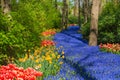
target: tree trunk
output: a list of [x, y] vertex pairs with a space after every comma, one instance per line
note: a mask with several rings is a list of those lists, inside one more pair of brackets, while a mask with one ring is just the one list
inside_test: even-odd
[[0, 10], [1, 8], [1, 0], [0, 1]]
[[1, 3], [2, 11], [4, 14], [8, 14], [10, 11], [10, 0], [1, 0]]
[[90, 30], [89, 43], [90, 46], [96, 46], [97, 45], [97, 41], [98, 29], [98, 19], [99, 13], [99, 9], [100, 5], [99, 7], [100, 3], [101, 0], [93, 0], [92, 3], [91, 17], [91, 23]]
[[88, 0], [84, 0], [83, 4], [84, 3], [83, 7], [84, 5], [84, 23], [87, 23], [88, 19], [88, 8], [89, 2], [88, 4], [89, 1]]
[[80, 0], [74, 0], [74, 16], [77, 17], [78, 17], [79, 11], [78, 9], [79, 7], [78, 3], [79, 5], [78, 1]]
[[107, 2], [107, 0], [101, 0], [100, 4], [99, 15], [101, 14], [103, 9]]
[[64, 28], [67, 29], [68, 19], [68, 0], [63, 0], [63, 4], [62, 15], [62, 24], [63, 30]]
[[57, 0], [55, 0], [55, 8], [58, 9]]
[[66, 24], [65, 29], [67, 29], [68, 24], [68, 20], [69, 8], [69, 0], [67, 0], [66, 5]]
[[64, 28], [66, 23], [65, 20], [65, 13], [66, 13], [65, 9], [66, 11], [65, 7], [66, 3], [66, 0], [63, 0], [63, 4], [62, 15], [62, 26], [64, 30]]
[[91, 16], [91, 12], [92, 4], [92, 0], [88, 0], [88, 15], [89, 19]]
[[114, 0], [114, 4], [116, 5], [119, 4], [119, 0]]
[[80, 0], [78, 0], [78, 22], [79, 28], [81, 25], [80, 14]]

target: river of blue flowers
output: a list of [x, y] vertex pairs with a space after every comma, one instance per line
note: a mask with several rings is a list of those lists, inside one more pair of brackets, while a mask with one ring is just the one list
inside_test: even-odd
[[[120, 55], [118, 55], [110, 53], [102, 52], [100, 51], [98, 46], [89, 46], [87, 42], [82, 38], [82, 34], [78, 33], [79, 27], [77, 26], [71, 26], [66, 30], [64, 30], [59, 33], [57, 33], [54, 37], [54, 41], [57, 43], [56, 46], [57, 47], [63, 46], [63, 49], [65, 53], [65, 58], [63, 60], [64, 63], [63, 63], [61, 68], [57, 75], [53, 76], [49, 76], [43, 80], [120, 80]], [[61, 53], [61, 50], [59, 50], [59, 53]]]

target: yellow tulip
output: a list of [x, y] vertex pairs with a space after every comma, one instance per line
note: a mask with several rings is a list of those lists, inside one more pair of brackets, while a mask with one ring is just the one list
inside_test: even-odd
[[24, 59], [28, 59], [28, 54], [25, 54], [25, 55]]
[[43, 65], [39, 64], [37, 65], [40, 67]]
[[35, 56], [38, 54], [36, 50], [34, 53], [34, 57]]
[[39, 61], [39, 59], [36, 59], [35, 62], [38, 63]]
[[48, 61], [52, 60], [50, 56], [49, 55], [44, 58]]
[[45, 57], [46, 56], [42, 56], [43, 60]]
[[30, 55], [30, 59], [34, 60], [34, 56]]
[[64, 56], [61, 57], [64, 58]]
[[25, 59], [21, 58], [19, 58], [20, 63], [21, 62], [25, 62]]
[[46, 55], [46, 56], [50, 54], [48, 51], [45, 55]]
[[58, 55], [57, 58], [58, 60], [60, 57], [60, 55]]
[[50, 64], [52, 64], [52, 61], [49, 61]]
[[52, 54], [52, 58], [56, 58], [56, 56], [53, 52]]
[[63, 62], [58, 63], [61, 64], [63, 64]]
[[64, 54], [64, 51], [62, 51], [62, 54]]
[[41, 68], [41, 64], [37, 64], [39, 65], [35, 66], [35, 69], [37, 69]]

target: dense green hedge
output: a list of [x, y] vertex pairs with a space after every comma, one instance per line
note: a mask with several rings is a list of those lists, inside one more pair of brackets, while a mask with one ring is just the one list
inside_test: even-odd
[[119, 34], [120, 32], [119, 33], [120, 29], [120, 20], [119, 22], [120, 16], [120, 12], [119, 8], [120, 10], [120, 5], [114, 5], [114, 4], [110, 2], [111, 3], [108, 3], [104, 9], [102, 14], [101, 15], [99, 19], [99, 34], [98, 38], [99, 42], [101, 42], [108, 43], [106, 42], [115, 43], [120, 42]]

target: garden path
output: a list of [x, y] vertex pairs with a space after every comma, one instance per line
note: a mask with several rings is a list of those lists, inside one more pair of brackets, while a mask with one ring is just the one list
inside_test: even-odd
[[[82, 34], [80, 34], [78, 33], [79, 27], [77, 26], [72, 26], [67, 29], [68, 30], [63, 30], [62, 32], [58, 33], [54, 36], [54, 41], [57, 42], [56, 47], [58, 47], [63, 46], [65, 54], [65, 58], [64, 58], [62, 67], [56, 76], [50, 76], [44, 79], [47, 80], [120, 80], [120, 55], [118, 55], [110, 53], [102, 52], [100, 51], [98, 46], [93, 46], [95, 47], [88, 46], [87, 42], [82, 38]], [[60, 49], [59, 54], [61, 51]]]

